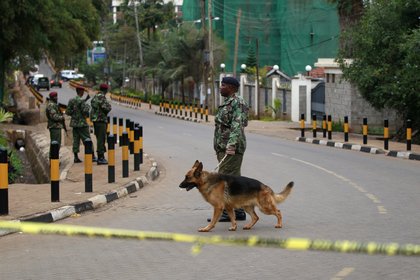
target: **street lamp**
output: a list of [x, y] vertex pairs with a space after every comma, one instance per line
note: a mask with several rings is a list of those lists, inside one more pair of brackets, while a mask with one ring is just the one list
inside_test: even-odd
[[247, 66], [245, 65], [247, 64], [241, 64], [241, 72], [244, 73], [245, 73], [245, 70]]
[[274, 65], [273, 68], [275, 71], [279, 70], [279, 66], [278, 65]]
[[221, 63], [220, 66], [222, 73], [224, 73], [226, 65], [223, 63]]
[[307, 76], [309, 76], [309, 72], [313, 69], [312, 68], [310, 65], [306, 65], [305, 69], [307, 73]]

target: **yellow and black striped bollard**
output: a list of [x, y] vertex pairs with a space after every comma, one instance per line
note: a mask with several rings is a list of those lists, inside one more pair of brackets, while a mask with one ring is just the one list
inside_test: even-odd
[[384, 149], [387, 150], [389, 149], [389, 124], [388, 119], [385, 119], [384, 122]]
[[328, 121], [328, 140], [331, 140], [332, 138], [332, 119], [331, 115], [328, 115], [327, 119]]
[[93, 190], [92, 186], [93, 184], [92, 165], [92, 161], [93, 147], [92, 142], [90, 138], [86, 138], [84, 142], [85, 154], [85, 160], [84, 164], [85, 170], [85, 192], [92, 192]]
[[312, 125], [313, 137], [316, 138], [317, 136], [317, 125], [316, 116], [317, 115], [313, 114], [312, 119]]
[[125, 178], [129, 176], [129, 170], [128, 145], [128, 133], [125, 131], [122, 136], [122, 177]]
[[200, 119], [203, 120], [204, 111], [203, 108], [203, 104], [200, 104]]
[[368, 140], [368, 129], [367, 118], [365, 118], [367, 117], [363, 118], [363, 130], [362, 128], [363, 136], [363, 144], [367, 144]]
[[60, 177], [59, 166], [59, 152], [60, 144], [56, 141], [52, 141], [50, 145], [50, 152], [51, 150], [50, 157], [50, 170], [51, 188], [50, 186], [51, 192], [51, 202], [58, 202], [60, 201], [59, 196], [59, 181]]
[[197, 104], [194, 104], [194, 116], [197, 121], [198, 118], [198, 108]]
[[0, 215], [9, 215], [8, 196], [8, 159], [7, 150], [3, 148], [0, 148]]
[[205, 121], [208, 122], [208, 106], [206, 106], [205, 109]]
[[111, 134], [112, 135], [109, 135], [107, 139], [108, 147], [108, 183], [112, 183], [115, 182], [115, 138], [116, 140], [115, 135]]
[[125, 130], [127, 133], [127, 140], [128, 138], [127, 146], [129, 150], [130, 144], [130, 135], [131, 137], [130, 128], [130, 119], [127, 118], [125, 121]]
[[326, 115], [323, 115], [322, 127], [323, 133], [323, 138], [326, 138], [327, 130], [327, 128]]
[[124, 120], [123, 118], [119, 118], [119, 135], [118, 133], [119, 139], [119, 145], [120, 147], [122, 146], [122, 142], [123, 126]]
[[349, 140], [349, 131], [348, 120], [348, 116], [344, 116], [344, 142], [348, 142]]
[[110, 116], [107, 116], [107, 124], [106, 131], [106, 135], [110, 135], [111, 124], [111, 120]]
[[140, 170], [140, 153], [139, 155], [140, 149], [140, 131], [138, 127], [138, 124], [136, 124], [134, 128], [134, 170], [136, 171]]
[[140, 164], [143, 164], [143, 128], [142, 126], [138, 126], [139, 130], [140, 144], [140, 149], [139, 154], [140, 160]]
[[[113, 117], [113, 125], [112, 129], [114, 137], [116, 137], [117, 134], [117, 117]], [[116, 138], [114, 140], [114, 145], [116, 142]]]
[[192, 103], [190, 103], [190, 114], [189, 115], [190, 119], [192, 119], [192, 115], [193, 107]]
[[407, 142], [406, 147], [407, 145], [407, 151], [411, 151], [412, 134], [412, 123], [410, 119], [408, 119], [407, 122], [406, 136]]
[[130, 121], [130, 138], [129, 136], [130, 141], [129, 146], [130, 154], [134, 154], [134, 121]]
[[305, 137], [305, 125], [304, 118], [304, 114], [301, 114], [300, 125], [301, 133], [301, 137]]

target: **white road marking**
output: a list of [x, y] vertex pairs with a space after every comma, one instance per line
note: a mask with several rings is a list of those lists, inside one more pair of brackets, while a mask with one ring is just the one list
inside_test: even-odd
[[[302, 160], [285, 155], [276, 153], [271, 153], [275, 156], [286, 158], [305, 164], [320, 170], [333, 176], [347, 183], [360, 192], [365, 194], [366, 197], [370, 199], [373, 203], [377, 204], [381, 204], [381, 201], [374, 195], [370, 193], [369, 193], [362, 187], [356, 183], [345, 177], [339, 174], [327, 169], [315, 164]], [[377, 205], [377, 209], [380, 214], [386, 214], [387, 212], [386, 208], [382, 205]]]
[[336, 274], [333, 278], [330, 279], [332, 280], [341, 280], [350, 275], [355, 269], [352, 267], [344, 267], [341, 271]]

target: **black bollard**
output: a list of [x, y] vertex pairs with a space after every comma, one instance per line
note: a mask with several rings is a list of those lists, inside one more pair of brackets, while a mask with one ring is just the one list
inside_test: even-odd
[[348, 116], [344, 116], [344, 142], [348, 142], [349, 140], [349, 136], [348, 132], [349, 132], [348, 120]]
[[304, 118], [304, 114], [301, 114], [300, 125], [301, 133], [301, 137], [304, 137], [305, 135], [305, 125]]
[[122, 177], [125, 178], [129, 176], [129, 170], [128, 145], [128, 134], [127, 132], [123, 132], [122, 139]]
[[108, 183], [112, 183], [115, 182], [115, 137], [112, 133], [111, 135], [109, 135], [107, 139], [108, 149]]
[[7, 150], [3, 148], [0, 148], [0, 215], [7, 215], [9, 214], [8, 197], [8, 157]]
[[60, 144], [56, 141], [52, 141], [50, 145], [50, 177], [51, 181], [50, 185], [51, 195], [51, 202], [58, 202], [60, 201], [59, 196], [59, 182], [60, 178], [59, 165], [59, 154]]
[[316, 116], [317, 115], [313, 114], [312, 119], [312, 125], [313, 137], [316, 138], [317, 134], [317, 127]]
[[406, 136], [407, 142], [406, 147], [407, 145], [407, 151], [411, 151], [412, 134], [412, 123], [410, 119], [407, 120], [407, 125]]
[[323, 138], [326, 138], [327, 130], [327, 128], [326, 115], [323, 115], [322, 127], [323, 133]]
[[85, 192], [92, 192], [93, 178], [92, 172], [93, 168], [92, 167], [92, 163], [93, 147], [92, 142], [90, 138], [86, 138], [84, 142], [85, 154]]
[[140, 128], [139, 130], [138, 125], [137, 123], [134, 129], [134, 170], [136, 171], [140, 170], [140, 153], [139, 155], [140, 149]]
[[328, 118], [328, 139], [331, 140], [332, 138], [332, 119], [331, 115], [328, 115], [327, 120]]
[[365, 118], [367, 117], [363, 118], [363, 144], [367, 144], [368, 140], [368, 131], [367, 118]]
[[385, 119], [384, 122], [384, 149], [387, 150], [389, 149], [389, 124], [388, 119]]

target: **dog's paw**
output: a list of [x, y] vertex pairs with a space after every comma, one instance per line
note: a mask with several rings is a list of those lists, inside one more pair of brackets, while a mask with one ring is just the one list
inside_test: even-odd
[[229, 231], [236, 231], [237, 227], [236, 226], [234, 227], [229, 227]]
[[203, 228], [199, 228], [198, 231], [201, 232], [208, 232], [214, 227], [212, 227], [207, 226]]

